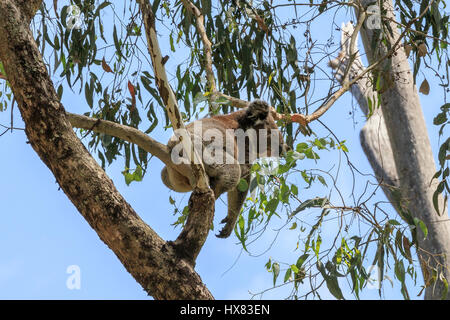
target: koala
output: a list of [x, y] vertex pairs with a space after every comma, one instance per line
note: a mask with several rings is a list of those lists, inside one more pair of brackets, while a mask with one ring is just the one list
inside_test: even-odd
[[[278, 156], [285, 153], [288, 149], [276, 124], [271, 114], [269, 105], [261, 100], [254, 100], [244, 109], [225, 115], [219, 115], [194, 121], [186, 126], [186, 130], [190, 135], [197, 152], [201, 152], [206, 173], [209, 178], [209, 184], [214, 193], [216, 200], [224, 193], [228, 192], [228, 215], [220, 222], [226, 224], [216, 237], [227, 238], [233, 230], [248, 192], [238, 190], [239, 179], [244, 179], [250, 184], [250, 171], [253, 161], [257, 158]], [[161, 173], [162, 182], [172, 190], [179, 192], [188, 192], [192, 190], [188, 177], [184, 176], [179, 172], [166, 166]], [[183, 150], [178, 138], [175, 134], [170, 139], [167, 144], [172, 152], [172, 161], [174, 156], [182, 156]]]

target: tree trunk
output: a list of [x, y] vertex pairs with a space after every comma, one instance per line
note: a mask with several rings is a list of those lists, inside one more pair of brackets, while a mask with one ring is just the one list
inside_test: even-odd
[[[412, 216], [423, 221], [428, 229], [428, 236], [424, 239], [422, 231], [418, 230], [418, 254], [426, 286], [425, 299], [441, 299], [444, 289], [443, 282], [439, 280], [440, 274], [450, 281], [450, 259], [446, 256], [450, 251], [450, 226], [446, 210], [443, 215], [439, 216], [433, 207], [432, 196], [437, 187], [438, 181], [432, 179], [436, 169], [418, 94], [408, 60], [402, 46], [387, 60], [383, 70], [389, 70], [382, 75], [385, 80], [392, 79], [392, 83], [389, 82], [381, 96], [381, 108], [389, 139], [398, 178], [398, 185], [401, 192], [401, 196]], [[364, 47], [371, 64], [388, 51], [377, 44], [374, 48], [371, 43], [381, 43], [378, 39], [374, 39], [375, 33], [365, 27], [361, 31]], [[388, 0], [383, 0], [382, 5], [388, 18], [395, 19], [395, 15], [392, 2]], [[393, 37], [385, 34], [392, 46], [399, 37], [396, 24], [391, 21], [390, 25], [393, 32]], [[431, 284], [432, 268], [438, 271], [437, 281]], [[373, 145], [377, 145], [377, 136], [373, 135], [365, 140], [373, 140]], [[364, 0], [365, 7], [374, 1]], [[444, 206], [442, 196], [440, 202], [440, 208]]]
[[[74, 133], [70, 123], [66, 118], [65, 111], [58, 98], [28, 24], [31, 18], [41, 1], [0, 0], [0, 58], [5, 68], [6, 73], [25, 124], [25, 131], [30, 144], [54, 175], [61, 188], [90, 225], [114, 253], [145, 291], [157, 299], [212, 299], [213, 297], [194, 270], [192, 262], [180, 257], [173, 246], [161, 239], [149, 226], [144, 223], [116, 189], [113, 183], [92, 157]], [[195, 201], [204, 201], [200, 195]]]

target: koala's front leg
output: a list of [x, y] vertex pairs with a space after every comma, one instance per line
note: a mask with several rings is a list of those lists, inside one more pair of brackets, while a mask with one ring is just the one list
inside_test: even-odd
[[[226, 217], [220, 222], [225, 224], [225, 225], [217, 236], [217, 237], [221, 238], [225, 238], [229, 237], [232, 232], [234, 228], [240, 213], [241, 209], [246, 198], [247, 197], [248, 189], [244, 191], [239, 191], [237, 186], [228, 192], [228, 213]], [[243, 179], [247, 180], [247, 185], [249, 185], [250, 179], [249, 175]]]

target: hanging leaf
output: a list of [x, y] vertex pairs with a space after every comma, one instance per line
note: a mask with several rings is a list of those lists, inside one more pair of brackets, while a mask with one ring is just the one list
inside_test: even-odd
[[405, 53], [408, 58], [412, 49], [412, 46], [408, 44], [405, 44], [404, 47]]
[[134, 98], [135, 94], [135, 89], [133, 85], [129, 80], [128, 83], [128, 89], [132, 97], [133, 96]]
[[275, 287], [276, 281], [277, 279], [280, 271], [280, 267], [278, 263], [273, 263], [272, 267], [273, 275], [273, 284]]
[[412, 258], [410, 248], [410, 244], [409, 239], [405, 236], [403, 236], [403, 247], [407, 258], [410, 263], [412, 264]]
[[428, 82], [425, 78], [424, 80], [420, 86], [419, 91], [419, 92], [425, 94], [423, 95], [428, 95], [430, 90], [430, 87]]
[[417, 50], [419, 58], [420, 57], [424, 57], [427, 53], [428, 52], [427, 47], [425, 43], [421, 43], [418, 47]]
[[319, 260], [317, 263], [317, 267], [324, 279], [325, 279], [327, 287], [332, 295], [336, 298], [340, 300], [344, 300], [344, 297], [338, 283], [337, 277], [333, 275], [328, 275], [325, 270], [325, 268], [322, 263]]
[[104, 71], [109, 73], [113, 73], [113, 72], [109, 65], [106, 62], [104, 57], [102, 60], [102, 67]]
[[424, 222], [421, 220], [417, 218], [414, 218], [414, 222], [417, 227], [421, 227], [420, 228], [422, 231], [424, 235], [424, 239], [426, 238], [428, 234], [428, 230]]

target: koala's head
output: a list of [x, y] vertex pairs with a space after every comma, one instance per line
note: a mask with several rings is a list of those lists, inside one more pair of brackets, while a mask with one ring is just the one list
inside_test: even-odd
[[[290, 149], [285, 142], [281, 133], [276, 123], [271, 114], [270, 106], [265, 101], [257, 99], [257, 100], [252, 101], [246, 109], [244, 115], [238, 120], [240, 128], [244, 130], [255, 129], [258, 134], [258, 146], [261, 138], [267, 139], [267, 156], [277, 156], [282, 155]], [[277, 146], [278, 148], [277, 152], [271, 148], [272, 145]], [[259, 134], [261, 130], [266, 132], [265, 136]], [[277, 143], [272, 143], [272, 138], [277, 138]], [[264, 153], [264, 150], [258, 150], [258, 153]]]

